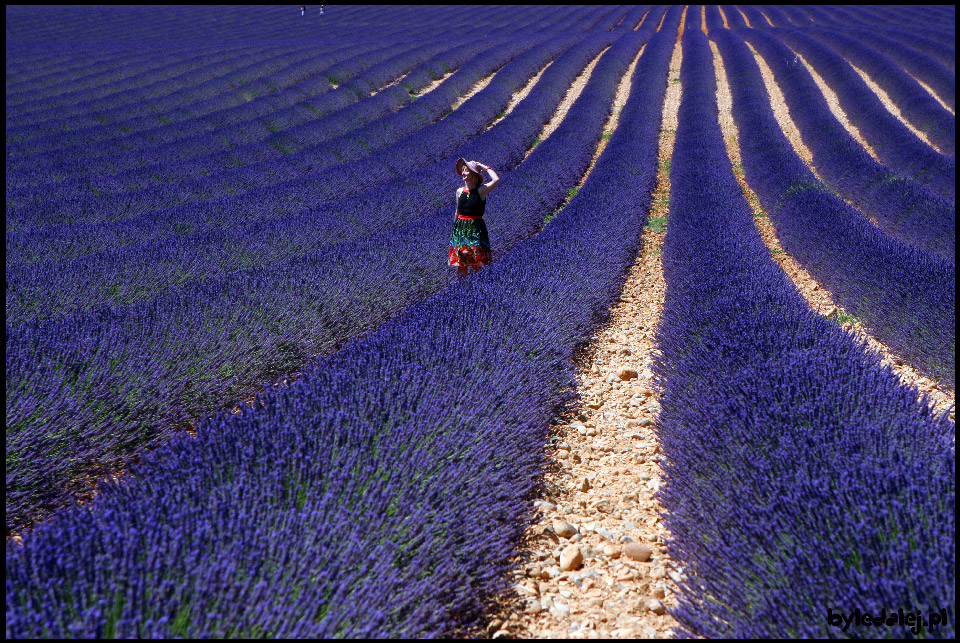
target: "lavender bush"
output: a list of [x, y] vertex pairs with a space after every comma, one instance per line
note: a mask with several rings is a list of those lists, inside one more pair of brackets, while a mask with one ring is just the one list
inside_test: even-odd
[[[945, 415], [937, 416], [871, 352], [811, 310], [766, 250], [732, 172], [718, 123], [711, 52], [701, 31], [684, 32], [683, 91], [675, 150], [671, 165], [671, 203], [663, 256], [667, 299], [656, 339], [662, 353], [655, 361], [656, 382], [663, 390], [659, 429], [666, 483], [660, 495], [666, 510], [670, 555], [684, 567], [681, 602], [675, 613], [685, 634], [711, 638], [838, 637], [846, 634], [827, 624], [826, 611], [948, 609], [949, 626], [928, 633], [946, 639], [954, 635], [955, 576], [954, 541], [955, 459], [952, 424]], [[853, 629], [846, 636], [910, 636], [905, 628]]]

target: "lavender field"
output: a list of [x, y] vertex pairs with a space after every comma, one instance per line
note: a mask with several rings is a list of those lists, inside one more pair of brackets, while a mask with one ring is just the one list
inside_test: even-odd
[[[951, 6], [405, 6], [288, 6], [7, 6], [6, 71], [6, 637], [489, 637], [516, 596], [514, 576], [545, 496], [544, 472], [566, 467], [556, 431], [578, 417], [594, 430], [604, 414], [587, 406], [584, 360], [629, 284], [633, 262], [653, 254], [666, 286], [651, 335], [649, 455], [616, 452], [663, 471], [657, 490], [635, 489], [657, 508], [672, 569], [658, 637], [955, 637], [955, 8]], [[464, 278], [447, 264], [459, 156], [484, 162], [501, 177], [484, 214], [494, 251], [491, 265]], [[941, 626], [831, 626], [827, 611], [946, 614]], [[562, 559], [544, 582], [567, 582], [571, 606], [588, 592]], [[808, 296], [812, 284], [836, 305], [827, 315]], [[586, 615], [564, 632], [595, 639]], [[607, 600], [607, 614], [647, 609]], [[603, 558], [584, 544], [586, 571]], [[783, 268], [783, 256], [804, 269], [804, 279]], [[729, 89], [728, 123], [717, 100]]]

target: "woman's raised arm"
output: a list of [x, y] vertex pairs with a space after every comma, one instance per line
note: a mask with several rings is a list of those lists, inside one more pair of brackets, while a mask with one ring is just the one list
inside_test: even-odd
[[481, 186], [481, 196], [485, 196], [499, 184], [499, 177], [493, 169], [486, 165], [478, 164], [480, 168], [486, 171], [491, 176], [491, 180]]

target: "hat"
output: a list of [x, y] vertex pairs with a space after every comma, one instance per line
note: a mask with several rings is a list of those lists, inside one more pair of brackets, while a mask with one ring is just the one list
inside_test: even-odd
[[458, 175], [462, 174], [462, 169], [464, 164], [473, 172], [477, 174], [482, 176], [482, 172], [474, 161], [467, 161], [462, 157], [457, 160], [456, 165], [456, 170]]

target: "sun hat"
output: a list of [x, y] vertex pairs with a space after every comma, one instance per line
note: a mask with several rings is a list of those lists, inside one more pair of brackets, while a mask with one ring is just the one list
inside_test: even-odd
[[476, 162], [472, 161], [467, 161], [462, 157], [457, 160], [456, 165], [456, 170], [458, 175], [462, 174], [462, 169], [464, 164], [473, 172], [477, 174], [482, 176], [482, 172]]

